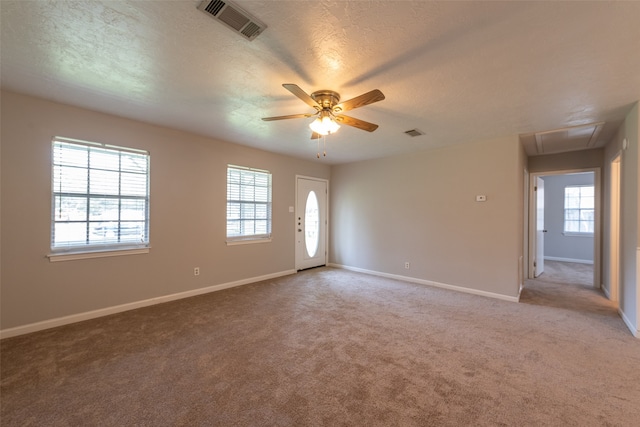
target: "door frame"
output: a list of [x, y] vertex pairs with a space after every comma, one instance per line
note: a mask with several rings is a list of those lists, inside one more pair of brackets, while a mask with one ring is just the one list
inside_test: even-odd
[[609, 210], [608, 214], [609, 218], [608, 255], [608, 278], [607, 276], [608, 288], [604, 285], [603, 289], [611, 301], [618, 302], [619, 297], [620, 269], [620, 255], [621, 251], [620, 240], [621, 200], [622, 151], [617, 151], [609, 160], [609, 186]]
[[534, 190], [536, 179], [540, 177], [556, 175], [563, 175], [575, 173], [590, 172], [594, 172], [594, 182], [595, 202], [594, 219], [595, 223], [593, 255], [594, 259], [593, 287], [600, 290], [602, 286], [601, 279], [601, 261], [602, 257], [601, 242], [602, 235], [601, 204], [602, 198], [601, 167], [592, 168], [570, 169], [537, 172], [530, 172], [529, 177], [529, 187], [528, 198], [529, 202], [528, 225], [528, 239], [529, 243], [528, 258], [528, 278], [533, 280], [535, 272], [533, 265], [536, 253], [536, 244], [537, 240], [535, 226], [536, 213], [537, 203]]
[[328, 179], [321, 178], [302, 175], [295, 175], [295, 203], [293, 223], [294, 231], [294, 259], [296, 272], [298, 271], [302, 260], [301, 260], [297, 245], [297, 222], [296, 218], [300, 216], [298, 210], [299, 203], [298, 196], [298, 180], [303, 179], [317, 181], [325, 183], [327, 192], [326, 196], [325, 217], [325, 231], [324, 235], [325, 243], [325, 265], [328, 265], [329, 243], [329, 227], [330, 223], [329, 216], [329, 195], [330, 188]]
[[[535, 236], [533, 240], [533, 248], [536, 250], [532, 257], [532, 261], [531, 266], [533, 270], [532, 274], [532, 278], [538, 278], [544, 271], [544, 234], [546, 231], [544, 228], [544, 219], [543, 217], [542, 230], [539, 229], [539, 215], [540, 210], [538, 207], [540, 196], [539, 190], [540, 184], [544, 187], [544, 180], [541, 176], [537, 176], [533, 181], [533, 196], [535, 203], [534, 217], [532, 219], [532, 226], [534, 229]], [[543, 203], [542, 212], [545, 217], [544, 195], [542, 195]], [[537, 259], [539, 254], [542, 254], [542, 260]], [[542, 237], [543, 243], [540, 245], [541, 234], [542, 232]], [[538, 247], [542, 245], [542, 249]], [[537, 272], [541, 269], [540, 273]]]

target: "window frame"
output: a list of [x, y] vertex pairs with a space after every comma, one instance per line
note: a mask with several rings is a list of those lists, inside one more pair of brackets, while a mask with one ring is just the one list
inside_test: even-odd
[[[230, 164], [228, 163], [226, 173], [226, 225], [225, 229], [226, 241], [227, 246], [258, 243], [268, 243], [272, 241], [273, 209], [273, 203], [272, 194], [273, 188], [272, 173], [268, 170], [252, 168]], [[241, 229], [244, 223], [257, 220], [266, 220], [266, 233], [242, 234], [230, 234], [230, 221], [238, 221]], [[267, 201], [246, 200], [242, 198], [243, 191], [243, 187], [253, 187], [254, 198], [255, 200], [255, 188], [258, 187], [264, 188], [264, 186], [255, 186], [255, 178], [258, 175], [264, 175], [267, 179]], [[244, 185], [240, 181], [237, 193], [240, 196], [236, 199], [232, 198], [231, 191], [230, 175], [231, 171], [254, 174], [254, 185]], [[254, 212], [257, 205], [266, 207], [266, 218], [256, 218], [256, 214], [252, 217], [243, 217], [242, 210], [242, 204], [254, 206]], [[239, 218], [230, 218], [231, 204], [240, 205], [237, 210]]]
[[[577, 184], [575, 185], [566, 185], [563, 190], [563, 235], [571, 237], [593, 237], [595, 232], [596, 223], [595, 222], [595, 185], [591, 184]], [[571, 188], [591, 188], [593, 193], [591, 197], [593, 200], [593, 206], [590, 208], [581, 208], [582, 190], [578, 196], [579, 204], [578, 202], [579, 207], [575, 208], [571, 208], [567, 207], [567, 189]], [[582, 223], [592, 223], [592, 231], [567, 231], [567, 221], [577, 221], [579, 230]], [[582, 211], [592, 211], [593, 220], [585, 220], [581, 219]], [[578, 212], [578, 219], [570, 220], [567, 219], [567, 211], [569, 210]]]
[[[51, 262], [88, 258], [105, 257], [145, 253], [149, 252], [150, 242], [150, 153], [145, 150], [56, 136], [52, 139], [51, 148], [51, 216], [50, 237], [49, 244], [51, 252], [48, 256]], [[88, 156], [90, 156], [91, 148], [109, 152], [117, 152], [119, 161], [117, 170], [96, 167], [92, 168], [89, 157], [85, 166], [72, 166], [87, 172], [87, 183], [85, 192], [61, 191], [55, 188], [56, 178], [56, 168], [60, 166], [70, 167], [70, 166], [56, 163], [56, 150], [61, 145], [86, 147]], [[123, 222], [129, 222], [121, 217], [122, 200], [142, 202], [144, 208], [143, 219], [130, 221], [142, 224], [142, 239], [139, 243], [131, 239], [119, 242], [107, 241], [103, 243], [96, 241], [90, 241], [90, 227], [92, 223], [116, 222], [120, 231]], [[86, 198], [86, 218], [71, 221], [86, 224], [85, 243], [55, 244], [56, 224], [70, 221], [61, 221], [56, 218], [56, 200], [63, 197]], [[118, 194], [101, 194], [90, 188], [92, 171], [108, 172], [117, 172], [118, 180]], [[91, 199], [116, 200], [118, 205], [118, 218], [114, 220], [92, 220]], [[138, 174], [144, 176], [144, 195], [123, 195], [121, 185], [124, 173], [129, 174]], [[129, 153], [143, 156], [146, 161], [146, 173], [123, 170], [121, 153]]]

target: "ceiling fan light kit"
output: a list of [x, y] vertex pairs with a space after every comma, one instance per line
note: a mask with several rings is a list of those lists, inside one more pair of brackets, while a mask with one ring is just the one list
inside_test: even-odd
[[283, 87], [288, 90], [308, 105], [317, 111], [312, 114], [298, 114], [261, 118], [265, 121], [270, 121], [297, 118], [317, 117], [309, 126], [312, 131], [311, 139], [316, 139], [334, 133], [340, 128], [340, 124], [344, 124], [353, 127], [370, 132], [374, 131], [378, 128], [377, 124], [370, 123], [365, 121], [341, 114], [343, 112], [377, 102], [385, 99], [384, 94], [380, 90], [376, 89], [344, 102], [340, 103], [340, 95], [336, 92], [329, 90], [319, 90], [309, 95], [298, 86], [294, 84], [283, 84]]
[[310, 123], [309, 126], [312, 131], [320, 135], [324, 136], [335, 133], [341, 126], [333, 120], [331, 114], [325, 111], [322, 111], [317, 119]]

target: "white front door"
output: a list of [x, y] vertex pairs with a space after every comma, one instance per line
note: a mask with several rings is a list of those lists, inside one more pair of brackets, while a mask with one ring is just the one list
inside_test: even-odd
[[295, 219], [296, 223], [296, 270], [301, 270], [326, 265], [327, 257], [326, 243], [327, 235], [327, 180], [301, 177], [297, 177], [296, 186], [297, 190]]
[[534, 266], [535, 273], [535, 277], [540, 276], [544, 270], [544, 234], [546, 231], [544, 228], [544, 211], [545, 207], [544, 202], [544, 180], [540, 177], [536, 177], [536, 184], [536, 239], [535, 243], [536, 247], [536, 254]]

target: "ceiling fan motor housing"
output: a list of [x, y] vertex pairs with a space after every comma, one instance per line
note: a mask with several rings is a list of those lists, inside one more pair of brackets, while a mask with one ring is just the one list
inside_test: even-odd
[[314, 92], [310, 95], [312, 99], [318, 103], [322, 108], [322, 110], [328, 109], [331, 110], [334, 106], [338, 104], [340, 100], [340, 96], [337, 92], [329, 90], [320, 90]]

